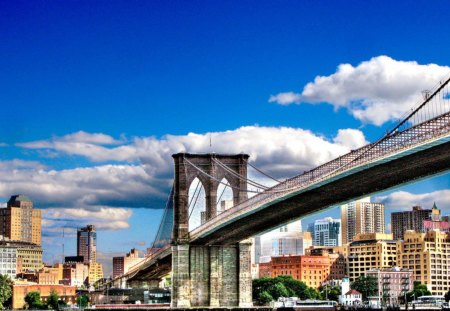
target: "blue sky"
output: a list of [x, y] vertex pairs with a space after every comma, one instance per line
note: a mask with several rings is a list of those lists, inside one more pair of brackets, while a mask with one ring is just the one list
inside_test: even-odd
[[[61, 257], [61, 228], [66, 227], [66, 253], [75, 252], [74, 228], [92, 221], [99, 227], [99, 249], [105, 259], [112, 254], [126, 253], [132, 246], [143, 249], [150, 244], [162, 213], [172, 174], [170, 154], [181, 151], [210, 152], [208, 133], [212, 133], [214, 151], [248, 152], [256, 165], [279, 177], [291, 176], [382, 135], [400, 113], [414, 103], [421, 90], [431, 87], [450, 71], [450, 47], [445, 41], [450, 30], [447, 13], [450, 5], [447, 1], [421, 1], [222, 1], [1, 1], [0, 9], [0, 203], [16, 192], [29, 194], [37, 207], [46, 209], [44, 225], [46, 261]], [[450, 209], [449, 174], [379, 195], [390, 210], [407, 208], [412, 204], [427, 204], [435, 200], [445, 213]], [[322, 82], [315, 80], [319, 76], [325, 78]]]

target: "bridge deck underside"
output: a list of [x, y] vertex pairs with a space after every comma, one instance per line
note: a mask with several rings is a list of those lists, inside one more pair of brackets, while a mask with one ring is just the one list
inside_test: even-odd
[[322, 210], [328, 207], [356, 198], [368, 195], [428, 176], [436, 174], [450, 169], [450, 141], [443, 144], [372, 167], [313, 189], [304, 192], [280, 202], [276, 202], [270, 206], [243, 217], [226, 225], [222, 228], [205, 237], [198, 238], [191, 241], [192, 244], [207, 245], [235, 243], [288, 222]]

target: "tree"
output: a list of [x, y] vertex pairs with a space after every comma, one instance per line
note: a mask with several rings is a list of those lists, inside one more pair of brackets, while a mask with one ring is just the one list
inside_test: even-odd
[[0, 273], [0, 307], [2, 310], [5, 306], [4, 305], [7, 300], [11, 297], [12, 293], [12, 283], [8, 276], [6, 275], [1, 275]]
[[445, 296], [445, 301], [448, 302], [450, 301], [450, 291], [449, 291], [445, 294], [444, 298]]
[[44, 307], [44, 306], [41, 299], [40, 293], [37, 291], [31, 291], [26, 295], [24, 299], [27, 304], [29, 309], [43, 309]]
[[341, 287], [339, 286], [334, 286], [327, 285], [319, 287], [320, 297], [321, 299], [325, 299], [334, 301], [338, 301], [339, 299], [339, 295], [341, 295]]
[[88, 296], [83, 294], [83, 295], [78, 296], [77, 301], [77, 305], [82, 308], [83, 308], [87, 307], [89, 302], [89, 298]]
[[355, 281], [351, 283], [351, 288], [356, 290], [362, 294], [363, 301], [364, 300], [368, 300], [366, 299], [370, 296], [376, 295], [378, 292], [378, 283], [376, 278], [372, 276], [359, 276]]
[[319, 297], [319, 293], [316, 289], [310, 288], [304, 283], [294, 279], [290, 276], [279, 276], [275, 278], [264, 277], [259, 279], [253, 280], [253, 298], [257, 303], [262, 305], [266, 304], [271, 301], [276, 300], [280, 297], [291, 297], [295, 296], [303, 300], [306, 299], [314, 299]]
[[47, 307], [53, 310], [59, 310], [59, 302], [58, 304], [59, 297], [57, 293], [54, 289], [51, 289], [50, 295], [47, 301]]
[[413, 290], [409, 292], [406, 294], [408, 303], [409, 302], [414, 300], [418, 298], [418, 297], [427, 295], [431, 295], [431, 293], [428, 289], [426, 285], [419, 283], [421, 282], [415, 281], [414, 284]]

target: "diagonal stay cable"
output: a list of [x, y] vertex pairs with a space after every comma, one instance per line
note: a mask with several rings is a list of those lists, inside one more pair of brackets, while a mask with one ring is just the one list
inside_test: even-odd
[[258, 168], [250, 163], [249, 161], [245, 160], [244, 160], [247, 164], [248, 165], [250, 166], [257, 171], [263, 175], [279, 183], [283, 182], [269, 175]]
[[189, 164], [199, 172], [210, 178], [219, 183], [230, 187], [237, 190], [242, 191], [254, 193], [262, 193], [259, 191], [249, 190], [241, 189], [241, 188], [226, 184], [209, 174], [204, 171], [187, 159], [185, 157], [185, 161]]
[[244, 181], [258, 188], [263, 189], [267, 189], [270, 188], [266, 186], [258, 183], [254, 181], [244, 177], [235, 172], [227, 166], [225, 165], [217, 159], [213, 158], [213, 161], [228, 172], [239, 179]]

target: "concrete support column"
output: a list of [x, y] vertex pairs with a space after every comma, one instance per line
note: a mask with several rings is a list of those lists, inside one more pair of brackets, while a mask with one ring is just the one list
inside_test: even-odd
[[205, 246], [190, 246], [190, 269], [191, 291], [191, 306], [208, 306], [210, 297], [209, 292], [209, 274], [210, 268], [209, 247]]
[[222, 246], [222, 292], [220, 306], [238, 306], [238, 253], [237, 244], [232, 246]]
[[251, 242], [249, 239], [239, 243], [239, 280], [238, 278], [239, 286], [239, 307], [253, 307], [252, 298], [252, 288], [251, 265]]
[[173, 271], [172, 290], [172, 307], [190, 307], [190, 299], [191, 295], [190, 291], [189, 258], [189, 245], [185, 244], [183, 245], [177, 245], [172, 247], [172, 267]]

